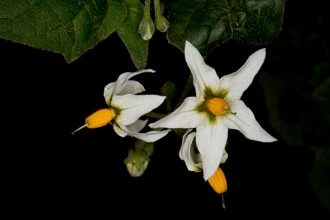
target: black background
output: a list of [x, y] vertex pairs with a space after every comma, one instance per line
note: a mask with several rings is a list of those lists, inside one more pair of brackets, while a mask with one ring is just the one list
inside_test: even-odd
[[[286, 145], [272, 128], [269, 123], [262, 89], [259, 83], [260, 73], [241, 98], [251, 108], [262, 127], [280, 141], [266, 144], [248, 140], [237, 131], [229, 130], [228, 161], [222, 166], [227, 178], [228, 190], [225, 194], [226, 210], [221, 209], [221, 199], [203, 179], [201, 173], [189, 172], [178, 156], [182, 140], [173, 132], [155, 144], [155, 151], [148, 168], [143, 176], [139, 178], [130, 177], [123, 162], [127, 155], [128, 149], [133, 148], [134, 139], [117, 137], [110, 125], [102, 128], [92, 130], [84, 129], [72, 137], [71, 132], [83, 124], [86, 117], [95, 111], [106, 106], [103, 96], [103, 89], [105, 85], [117, 79], [118, 75], [124, 72], [136, 70], [124, 45], [116, 34], [112, 34], [109, 38], [99, 44], [76, 61], [70, 64], [66, 63], [61, 55], [33, 48], [4, 40], [0, 40], [0, 61], [2, 76], [1, 87], [3, 138], [3, 181], [6, 185], [2, 191], [10, 196], [6, 198], [7, 206], [13, 217], [19, 215], [39, 217], [89, 217], [95, 219], [101, 216], [108, 218], [118, 216], [151, 218], [166, 217], [176, 217], [193, 218], [198, 216], [231, 219], [238, 217], [265, 219], [272, 217], [327, 219], [325, 210], [321, 205], [308, 183], [308, 174], [314, 164], [314, 154], [306, 148], [297, 148]], [[149, 44], [150, 49], [147, 67], [156, 70], [155, 74], [145, 73], [134, 78], [145, 86], [147, 93], [160, 94], [159, 90], [165, 81], [170, 80], [177, 84], [179, 95], [190, 73], [182, 52], [168, 44], [164, 34], [156, 32]], [[215, 68], [220, 76], [236, 71], [258, 47], [241, 45], [233, 40], [212, 51], [205, 62]], [[275, 43], [267, 46], [267, 58], [271, 55]], [[163, 104], [158, 111], [165, 111]]]

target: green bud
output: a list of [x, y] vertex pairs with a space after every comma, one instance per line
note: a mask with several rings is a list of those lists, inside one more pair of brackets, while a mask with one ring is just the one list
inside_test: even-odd
[[152, 37], [155, 31], [155, 27], [151, 17], [150, 14], [150, 0], [146, 0], [145, 2], [144, 15], [140, 23], [138, 32], [139, 32], [144, 40], [150, 40]]
[[154, 0], [155, 16], [155, 21], [156, 27], [159, 31], [164, 32], [166, 32], [169, 26], [169, 22], [168, 21], [162, 14], [161, 10], [160, 1], [158, 0]]
[[129, 173], [132, 177], [138, 177], [142, 176], [146, 169], [148, 165], [148, 163], [149, 162], [145, 161], [139, 165], [141, 166], [139, 168], [138, 165], [133, 163], [128, 163], [127, 162], [126, 167]]
[[144, 146], [144, 152], [149, 156], [151, 156], [153, 154], [154, 150], [154, 148], [153, 143], [146, 143]]
[[168, 81], [166, 82], [165, 82], [161, 89], [160, 90], [160, 91], [162, 95], [167, 97], [168, 98], [173, 98], [176, 94], [176, 86], [173, 82], [169, 81]]
[[128, 157], [124, 160], [124, 164], [126, 164], [126, 167], [129, 173], [132, 177], [140, 177], [144, 173], [147, 168], [148, 164], [150, 160], [150, 157], [153, 153], [153, 143], [147, 143], [140, 140], [139, 140], [135, 142], [135, 149], [130, 149], [128, 153]]

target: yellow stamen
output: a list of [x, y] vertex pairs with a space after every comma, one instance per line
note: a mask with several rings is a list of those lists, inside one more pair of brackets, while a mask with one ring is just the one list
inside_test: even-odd
[[101, 127], [107, 125], [115, 116], [115, 112], [113, 109], [103, 108], [105, 109], [100, 109], [89, 116], [85, 119], [85, 124], [74, 131], [71, 133], [74, 134], [78, 131], [86, 127], [92, 129]]
[[218, 168], [212, 177], [209, 178], [208, 181], [211, 186], [216, 193], [221, 194], [227, 191], [227, 183], [226, 178], [224, 174], [224, 173], [220, 167], [218, 167]]
[[215, 115], [223, 115], [230, 111], [229, 106], [229, 104], [224, 100], [220, 98], [213, 98], [209, 100], [207, 104], [209, 110]]

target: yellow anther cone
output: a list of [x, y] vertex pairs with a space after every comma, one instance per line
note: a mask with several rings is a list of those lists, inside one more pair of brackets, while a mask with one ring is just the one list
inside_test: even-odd
[[220, 98], [213, 98], [209, 100], [207, 104], [209, 110], [215, 115], [222, 115], [226, 114], [229, 110], [229, 104], [224, 100]]
[[226, 178], [224, 174], [224, 173], [220, 167], [219, 166], [213, 176], [208, 179], [208, 181], [211, 186], [216, 193], [221, 194], [227, 191], [227, 183]]
[[108, 124], [115, 116], [114, 111], [110, 109], [106, 108], [102, 109], [100, 109], [95, 112], [86, 118], [85, 121], [86, 123], [82, 126], [71, 133], [74, 134], [78, 131], [86, 127], [90, 129], [92, 129], [102, 127]]

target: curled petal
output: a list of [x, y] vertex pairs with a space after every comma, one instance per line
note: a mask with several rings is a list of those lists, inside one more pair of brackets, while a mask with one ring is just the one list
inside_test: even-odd
[[148, 121], [149, 120], [138, 120], [134, 122], [134, 123], [127, 126], [126, 126], [128, 130], [132, 131], [133, 132], [140, 132], [146, 125]]
[[146, 133], [141, 133], [133, 131], [128, 129], [130, 127], [128, 126], [120, 125], [116, 123], [114, 125], [114, 129], [117, 134], [122, 137], [126, 137], [127, 135], [133, 137], [137, 138], [137, 139], [150, 143], [157, 141], [167, 135], [170, 131], [170, 129], [159, 131], [150, 131]]
[[126, 137], [128, 134], [128, 132], [126, 132], [127, 128], [123, 129], [121, 128], [125, 126], [121, 126], [116, 123], [114, 123], [113, 126], [114, 131], [121, 137]]
[[[110, 105], [110, 103], [112, 99], [113, 96], [119, 94], [126, 88], [128, 80], [133, 77], [140, 74], [145, 72], [154, 73], [155, 71], [151, 69], [145, 69], [134, 72], [126, 72], [120, 75], [116, 81], [116, 82], [109, 83], [104, 89], [104, 96], [107, 104]], [[140, 87], [138, 88], [134, 88], [140, 90], [141, 92], [141, 86], [143, 85], [138, 85], [135, 83], [134, 87]], [[132, 86], [131, 82], [129, 86]], [[132, 94], [136, 94], [136, 91], [135, 93]]]
[[118, 93], [118, 95], [133, 94], [137, 94], [145, 91], [145, 89], [142, 84], [134, 80], [128, 80], [125, 87], [120, 91], [122, 92]]
[[185, 134], [183, 137], [181, 149], [180, 148], [179, 155], [180, 159], [184, 160], [188, 170], [191, 171], [198, 172], [202, 171], [203, 165], [202, 167], [202, 162], [200, 154], [195, 152], [195, 150], [193, 144], [192, 145], [194, 138], [195, 140], [196, 132], [191, 132], [192, 129], [189, 129]]

